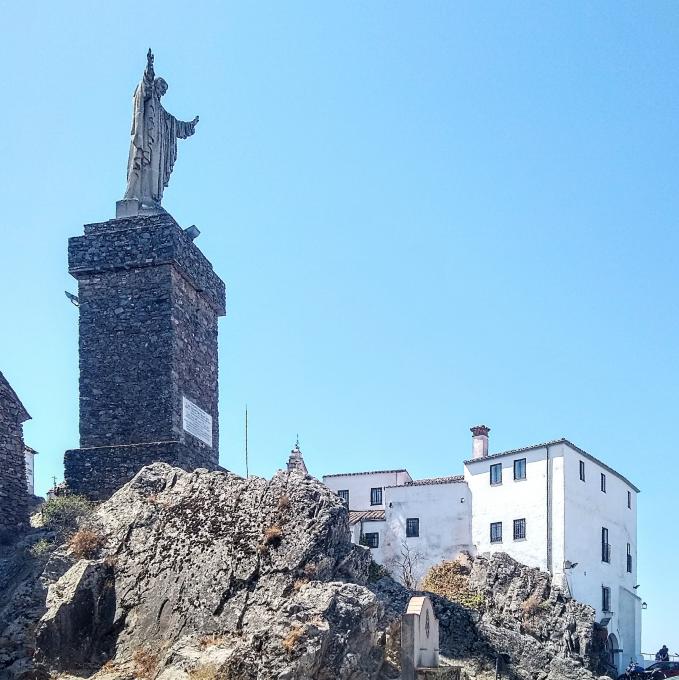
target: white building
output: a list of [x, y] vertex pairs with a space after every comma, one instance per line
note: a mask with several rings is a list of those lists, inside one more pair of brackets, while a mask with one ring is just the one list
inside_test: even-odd
[[401, 578], [404, 553], [413, 563], [412, 575], [419, 581], [432, 565], [466, 551], [476, 555], [503, 551], [525, 564], [547, 571], [577, 600], [591, 605], [596, 611], [597, 621], [608, 628], [612, 662], [621, 670], [631, 657], [641, 660], [641, 601], [637, 594], [637, 488], [628, 479], [566, 439], [488, 455], [488, 427], [473, 427], [472, 457], [464, 462], [464, 475], [414, 481], [405, 469], [324, 476], [323, 481], [343, 498], [349, 507], [353, 540], [370, 546], [375, 560], [391, 569], [394, 575]]
[[38, 452], [26, 445], [24, 447], [25, 467], [27, 483], [27, 488], [30, 495], [34, 495], [34, 491], [35, 487], [34, 482], [34, 469], [35, 471], [34, 459]]

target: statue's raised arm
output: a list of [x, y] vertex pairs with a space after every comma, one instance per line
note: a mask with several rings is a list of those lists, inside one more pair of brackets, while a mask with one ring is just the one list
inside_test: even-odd
[[142, 80], [135, 91], [134, 100], [132, 135], [128, 162], [127, 187], [120, 209], [123, 214], [151, 213], [160, 211], [163, 192], [168, 183], [177, 155], [177, 138], [183, 139], [194, 134], [198, 116], [189, 122], [180, 121], [164, 109], [160, 100], [167, 91], [168, 85], [164, 79], [155, 75], [154, 66], [154, 56], [150, 48], [147, 54], [147, 62]]
[[147, 64], [144, 72], [143, 79], [144, 83], [148, 88], [149, 92], [150, 92], [154, 82], [155, 77], [154, 66], [154, 55], [149, 47], [147, 54]]

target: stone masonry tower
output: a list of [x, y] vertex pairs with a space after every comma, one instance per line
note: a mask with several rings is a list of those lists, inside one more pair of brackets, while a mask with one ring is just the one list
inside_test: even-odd
[[68, 240], [69, 273], [78, 280], [80, 392], [80, 448], [65, 452], [65, 477], [70, 490], [102, 501], [148, 464], [159, 460], [189, 470], [202, 466], [212, 470], [218, 466], [218, 398], [217, 321], [225, 312], [225, 285], [192, 239], [195, 229], [183, 230], [166, 211], [157, 211], [151, 214], [133, 214], [101, 223], [85, 225], [84, 235]]

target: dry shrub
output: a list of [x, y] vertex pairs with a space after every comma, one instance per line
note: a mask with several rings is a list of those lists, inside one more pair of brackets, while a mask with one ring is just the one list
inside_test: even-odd
[[299, 592], [304, 586], [308, 584], [308, 579], [304, 578], [299, 578], [294, 581], [293, 585], [293, 589], [295, 592]]
[[284, 649], [290, 656], [294, 650], [305, 632], [305, 627], [299, 624], [295, 624], [288, 634], [283, 639], [281, 644]]
[[152, 680], [156, 674], [156, 670], [159, 661], [158, 654], [146, 649], [135, 650], [133, 656], [133, 660], [135, 667], [135, 678], [142, 680]]
[[94, 556], [104, 543], [102, 536], [89, 529], [80, 529], [70, 537], [68, 544], [69, 548], [72, 555], [79, 559], [88, 559]]
[[206, 666], [201, 666], [194, 669], [189, 672], [189, 680], [219, 680], [225, 677], [224, 675], [220, 673], [216, 666], [212, 665], [204, 665]]
[[118, 556], [116, 555], [109, 555], [105, 557], [103, 561], [104, 565], [114, 570], [117, 565], [118, 560]]
[[521, 608], [523, 613], [525, 617], [532, 617], [536, 615], [541, 609], [543, 604], [543, 600], [538, 592], [534, 592], [521, 604]]
[[483, 594], [470, 588], [469, 581], [469, 568], [457, 560], [452, 561], [444, 561], [431, 567], [422, 582], [422, 590], [438, 594], [450, 600], [458, 603], [470, 609], [482, 610], [485, 602]]
[[279, 544], [282, 538], [283, 533], [281, 527], [277, 525], [273, 525], [264, 530], [264, 545], [271, 545], [275, 546]]
[[213, 634], [209, 635], [206, 635], [200, 638], [198, 642], [198, 645], [201, 650], [204, 650], [210, 647], [223, 645], [225, 641], [225, 637], [222, 635]]

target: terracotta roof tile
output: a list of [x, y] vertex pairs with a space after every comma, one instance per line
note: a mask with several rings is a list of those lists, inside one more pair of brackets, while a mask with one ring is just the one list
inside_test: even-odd
[[351, 510], [349, 513], [349, 521], [352, 526], [362, 521], [385, 521], [385, 510]]

